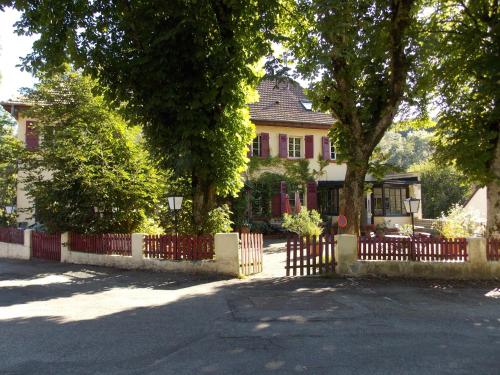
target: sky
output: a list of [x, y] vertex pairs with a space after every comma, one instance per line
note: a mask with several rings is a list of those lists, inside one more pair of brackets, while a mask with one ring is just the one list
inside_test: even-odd
[[0, 11], [0, 70], [1, 74], [0, 85], [0, 100], [6, 100], [15, 97], [20, 87], [32, 87], [34, 80], [30, 73], [22, 72], [17, 66], [20, 62], [20, 58], [25, 56], [32, 50], [32, 44], [36, 37], [19, 36], [15, 34], [13, 24], [20, 18], [20, 13], [12, 9], [7, 9], [4, 11]]

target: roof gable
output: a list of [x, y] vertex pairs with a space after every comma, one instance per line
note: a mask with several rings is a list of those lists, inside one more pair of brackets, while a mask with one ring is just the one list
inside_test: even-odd
[[332, 125], [334, 121], [330, 114], [308, 110], [302, 102], [311, 102], [306, 96], [302, 87], [297, 83], [293, 81], [281, 82], [265, 79], [258, 85], [259, 98], [258, 102], [250, 104], [250, 111], [251, 119], [256, 122], [304, 123], [324, 126], [328, 127]]

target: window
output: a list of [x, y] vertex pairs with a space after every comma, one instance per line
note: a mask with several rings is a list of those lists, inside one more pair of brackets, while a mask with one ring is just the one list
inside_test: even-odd
[[334, 144], [330, 141], [330, 159], [332, 160], [336, 160], [336, 148]]
[[258, 136], [254, 138], [252, 144], [252, 155], [255, 156], [260, 157], [261, 155], [261, 135], [256, 135]]
[[308, 100], [303, 99], [299, 101], [301, 102], [301, 103], [305, 110], [306, 109], [308, 111], [312, 111], [312, 102]]
[[288, 140], [288, 157], [291, 158], [300, 158], [301, 156], [301, 138], [299, 137], [289, 137]]
[[383, 189], [379, 187], [373, 189], [373, 209], [374, 215], [379, 216], [400, 216], [407, 215], [403, 202], [407, 196], [407, 187], [384, 187]]
[[[291, 192], [293, 193], [288, 194], [288, 200], [291, 208], [293, 213], [295, 213], [295, 192]], [[301, 204], [302, 207], [304, 207], [304, 194], [303, 192], [299, 192], [299, 197]]]
[[342, 192], [342, 188], [332, 188], [328, 189], [323, 189], [318, 191], [318, 206], [319, 212], [323, 215], [328, 215], [335, 216], [339, 214], [339, 204]]

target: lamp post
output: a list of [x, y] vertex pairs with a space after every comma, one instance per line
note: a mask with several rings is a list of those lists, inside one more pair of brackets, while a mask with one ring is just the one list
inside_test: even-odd
[[416, 198], [411, 197], [404, 200], [405, 211], [411, 214], [412, 224], [412, 233], [414, 237], [414, 213], [417, 213], [419, 209], [420, 203], [420, 199], [416, 199]]
[[178, 229], [177, 224], [177, 211], [181, 209], [183, 198], [182, 196], [171, 196], [173, 197], [168, 197], [168, 201], [169, 209], [173, 211], [174, 213], [174, 219], [175, 231], [177, 234]]
[[173, 197], [168, 197], [168, 201], [169, 209], [173, 211], [174, 215], [175, 236], [176, 234], [175, 240], [174, 253], [175, 259], [178, 259], [178, 230], [177, 215], [177, 211], [181, 209], [183, 198], [182, 196], [171, 196]]

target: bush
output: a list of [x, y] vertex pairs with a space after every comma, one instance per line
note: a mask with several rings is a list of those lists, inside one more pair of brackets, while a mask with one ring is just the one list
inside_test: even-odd
[[233, 223], [230, 218], [232, 213], [229, 209], [228, 205], [226, 204], [221, 206], [214, 209], [209, 212], [204, 233], [210, 233], [210, 234], [231, 232]]
[[444, 237], [448, 238], [467, 237], [475, 235], [480, 235], [484, 234], [484, 227], [478, 217], [472, 212], [457, 204], [448, 211], [447, 215], [443, 214], [433, 225], [433, 229]]
[[319, 213], [315, 210], [308, 210], [303, 208], [298, 214], [292, 215], [285, 213], [284, 216], [283, 226], [284, 228], [301, 236], [317, 236], [321, 235], [322, 231], [321, 225], [322, 221]]

